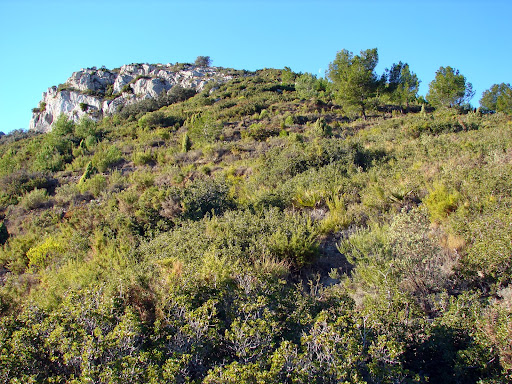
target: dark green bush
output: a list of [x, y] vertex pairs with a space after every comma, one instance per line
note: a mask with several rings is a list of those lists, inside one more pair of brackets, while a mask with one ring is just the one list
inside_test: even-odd
[[229, 209], [234, 208], [234, 202], [229, 196], [229, 189], [225, 182], [207, 178], [196, 180], [186, 187], [181, 194], [180, 200], [183, 207], [183, 216], [186, 218], [196, 220], [201, 218], [205, 215], [209, 213], [218, 215]]
[[0, 225], [0, 245], [4, 245], [7, 241], [9, 237], [9, 234], [4, 222], [2, 220], [2, 223]]

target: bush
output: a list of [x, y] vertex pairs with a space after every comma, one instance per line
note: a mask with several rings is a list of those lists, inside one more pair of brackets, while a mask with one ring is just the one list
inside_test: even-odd
[[248, 137], [252, 138], [257, 141], [264, 141], [270, 137], [279, 135], [280, 129], [273, 127], [266, 127], [261, 123], [250, 124], [250, 127], [246, 130], [242, 131], [242, 137]]
[[0, 245], [2, 245], [6, 243], [9, 237], [9, 234], [4, 222], [2, 220], [2, 223], [0, 225]]
[[26, 209], [30, 210], [39, 208], [43, 206], [47, 203], [49, 199], [48, 194], [46, 189], [34, 188], [32, 191], [28, 192], [22, 197], [20, 201], [20, 205]]
[[84, 172], [79, 181], [79, 185], [83, 183], [88, 179], [89, 179], [94, 172], [95, 170], [93, 164], [92, 166], [92, 161], [89, 161]]
[[132, 155], [132, 161], [133, 161], [135, 165], [143, 165], [148, 164], [154, 161], [154, 156], [151, 150], [152, 149], [147, 149], [143, 151], [134, 151]]
[[27, 256], [29, 260], [29, 268], [37, 270], [41, 270], [45, 268], [54, 262], [54, 258], [60, 255], [64, 252], [64, 247], [57, 241], [53, 237], [48, 237], [45, 241], [38, 245], [29, 249], [27, 252]]
[[83, 182], [79, 185], [79, 189], [81, 193], [90, 192], [94, 197], [98, 197], [102, 191], [106, 189], [107, 184], [106, 180], [104, 176], [100, 174], [96, 174]]
[[[163, 107], [182, 101], [185, 101], [196, 94], [195, 90], [191, 88], [184, 88], [178, 85], [174, 85], [167, 93], [163, 92], [156, 98], [145, 99], [127, 105], [123, 105], [118, 112], [122, 119], [128, 119], [134, 117], [140, 118], [143, 115], [150, 112], [156, 111]], [[167, 116], [161, 123], [166, 126], [171, 126], [177, 123], [182, 124], [183, 120], [171, 116]], [[127, 85], [128, 88], [132, 91], [131, 87]]]
[[191, 148], [192, 144], [189, 136], [187, 132], [183, 135], [181, 148], [183, 153], [184, 153], [188, 152]]
[[165, 96], [160, 95], [164, 100], [165, 104], [168, 105], [179, 102], [187, 100], [195, 95], [196, 93], [195, 89], [191, 88], [185, 88], [178, 84], [170, 89]]
[[85, 196], [80, 194], [80, 190], [78, 184], [74, 183], [70, 183], [68, 184], [64, 184], [56, 189], [54, 198], [57, 205], [61, 206], [65, 206], [71, 203], [83, 202], [84, 201], [89, 200], [93, 197], [89, 195]]
[[43, 188], [47, 190], [54, 188], [58, 181], [45, 174], [40, 172], [30, 173], [24, 170], [21, 170], [4, 177], [0, 179], [0, 190], [4, 192], [11, 200], [15, 199], [36, 188]]
[[467, 242], [470, 244], [467, 250], [467, 254], [463, 261], [468, 279], [472, 277], [488, 285], [492, 285], [496, 284], [503, 287], [512, 282], [512, 229], [511, 231], [512, 215], [508, 206], [502, 207], [494, 207], [483, 213], [468, 225]]
[[91, 136], [94, 137], [98, 136], [97, 123], [87, 116], [83, 116], [78, 123], [74, 128], [74, 136], [78, 139], [83, 140]]
[[455, 210], [461, 197], [459, 192], [455, 190], [448, 190], [446, 186], [438, 183], [434, 185], [434, 189], [430, 190], [428, 196], [423, 200], [428, 209], [430, 216], [432, 222], [441, 221], [451, 212]]
[[234, 208], [234, 202], [229, 196], [229, 189], [225, 182], [208, 178], [206, 179], [198, 179], [184, 189], [181, 195], [181, 202], [183, 209], [183, 214], [185, 218], [196, 220], [201, 218], [208, 213], [212, 213], [218, 215], [229, 209]]
[[330, 137], [332, 134], [332, 128], [328, 125], [327, 124], [324, 119], [317, 119], [313, 126], [311, 130], [314, 136], [319, 137]]
[[196, 114], [191, 117], [186, 123], [188, 135], [189, 135], [191, 140], [195, 143], [211, 143], [218, 139], [218, 138], [222, 132], [222, 126], [219, 122], [212, 114], [208, 113], [201, 114]]
[[144, 128], [148, 128], [152, 129], [158, 127], [166, 127], [174, 124], [174, 120], [171, 118], [167, 118], [163, 112], [157, 111], [153, 112], [147, 113], [140, 118], [138, 122], [139, 127]]
[[75, 126], [75, 125], [72, 120], [69, 120], [66, 115], [62, 114], [61, 114], [53, 124], [51, 134], [54, 136], [65, 136], [73, 133]]
[[297, 78], [295, 81], [295, 88], [300, 98], [305, 99], [312, 99], [319, 96], [321, 91], [325, 91], [326, 83], [325, 83], [318, 79], [313, 75], [309, 73], [305, 73]]
[[279, 228], [269, 237], [269, 247], [272, 254], [279, 260], [284, 260], [290, 262], [295, 268], [300, 268], [309, 263], [318, 255], [319, 249], [317, 240], [318, 232], [316, 228], [308, 218], [300, 217], [288, 217], [295, 225], [293, 230], [281, 228]]
[[[298, 268], [312, 261], [318, 253], [317, 227], [311, 221], [307, 215], [299, 214], [287, 214], [276, 208], [270, 208], [254, 214], [249, 211], [226, 211], [223, 216], [206, 216], [202, 220], [180, 223], [172, 230], [167, 233], [163, 233], [141, 248], [148, 258], [180, 260], [187, 263], [201, 263], [206, 253], [212, 253], [220, 259], [224, 258], [232, 263], [240, 263], [245, 266], [272, 260], [286, 269], [291, 265]], [[181, 208], [175, 205], [177, 213]]]
[[117, 146], [113, 145], [109, 145], [107, 149], [105, 144], [94, 153], [92, 160], [93, 164], [99, 172], [105, 172], [109, 168], [117, 164], [122, 158], [121, 152]]
[[25, 235], [11, 236], [7, 242], [3, 247], [0, 247], [0, 264], [8, 268], [12, 273], [20, 274], [24, 272], [28, 265], [29, 261], [26, 254], [29, 249], [40, 240], [40, 237], [33, 233], [29, 233]]
[[295, 120], [293, 116], [292, 115], [288, 115], [285, 120], [284, 123], [285, 126], [289, 127], [294, 125], [295, 124]]
[[270, 118], [270, 114], [267, 109], [263, 109], [260, 114], [259, 117], [260, 120], [267, 119], [265, 118]]
[[33, 171], [50, 171], [54, 172], [58, 171], [63, 170], [66, 163], [68, 159], [58, 151], [56, 147], [50, 144], [43, 144], [42, 148], [38, 151], [33, 161], [32, 165]]

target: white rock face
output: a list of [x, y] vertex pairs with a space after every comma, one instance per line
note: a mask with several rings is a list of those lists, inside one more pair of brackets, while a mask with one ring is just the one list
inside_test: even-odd
[[83, 70], [73, 73], [72, 76], [68, 79], [67, 83], [70, 87], [84, 92], [89, 91], [97, 92], [106, 89], [107, 85], [112, 84], [115, 80], [116, 74], [109, 71], [105, 69], [98, 70], [88, 69]]
[[141, 78], [134, 83], [132, 88], [135, 95], [140, 98], [144, 99], [149, 98], [156, 98], [159, 94], [163, 92], [167, 92], [173, 86], [168, 82], [161, 78]]
[[117, 112], [121, 106], [126, 105], [149, 98], [155, 98], [163, 92], [168, 92], [173, 86], [178, 85], [187, 88], [192, 88], [200, 92], [209, 81], [225, 82], [234, 76], [224, 74], [218, 67], [198, 67], [191, 65], [180, 65], [179, 67], [169, 64], [164, 65], [160, 64], [130, 64], [123, 66], [117, 70], [99, 69], [83, 69], [72, 74], [62, 88], [52, 87], [43, 93], [39, 108], [34, 110], [29, 129], [38, 132], [48, 132], [52, 130], [52, 125], [61, 114], [65, 114], [68, 118], [76, 122], [85, 115], [97, 120]]
[[87, 115], [94, 119], [98, 119], [102, 113], [102, 104], [98, 98], [75, 91], [64, 90], [58, 92], [56, 87], [48, 88], [48, 92], [43, 93], [43, 97], [42, 101], [46, 104], [44, 110], [39, 112], [34, 112], [31, 120], [29, 129], [41, 132], [49, 132], [53, 123], [61, 114], [65, 114], [74, 121], [77, 122], [82, 116]]

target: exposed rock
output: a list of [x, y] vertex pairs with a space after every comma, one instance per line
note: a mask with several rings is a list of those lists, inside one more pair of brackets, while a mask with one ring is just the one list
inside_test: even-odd
[[148, 98], [156, 98], [162, 92], [167, 92], [173, 86], [168, 82], [161, 78], [141, 78], [134, 83], [132, 88], [135, 95], [139, 98], [145, 99]]
[[72, 76], [68, 79], [67, 84], [72, 88], [84, 92], [90, 91], [95, 92], [102, 92], [106, 89], [107, 85], [113, 84], [117, 75], [105, 69], [100, 70], [88, 69], [83, 70], [73, 73]]
[[216, 67], [199, 67], [185, 64], [179, 65], [163, 64], [129, 64], [115, 70], [89, 68], [73, 73], [64, 85], [49, 88], [47, 92], [43, 93], [39, 108], [35, 108], [30, 123], [30, 130], [41, 132], [51, 132], [53, 122], [62, 114], [76, 122], [85, 115], [95, 120], [116, 113], [121, 106], [150, 98], [155, 98], [163, 92], [167, 92], [176, 85], [201, 91], [208, 82], [213, 81], [223, 82], [233, 78]]
[[82, 116], [87, 115], [94, 119], [98, 119], [102, 114], [102, 104], [100, 98], [84, 94], [76, 91], [66, 90], [58, 91], [56, 87], [51, 87], [47, 92], [43, 93], [43, 101], [45, 105], [44, 111], [34, 112], [30, 125], [30, 130], [42, 132], [46, 132], [51, 130], [52, 123], [62, 114], [66, 115], [74, 121], [78, 121]]

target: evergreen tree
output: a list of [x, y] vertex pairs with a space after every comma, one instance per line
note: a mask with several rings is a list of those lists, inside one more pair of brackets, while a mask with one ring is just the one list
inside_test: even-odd
[[419, 88], [420, 81], [415, 73], [410, 71], [409, 65], [400, 61], [398, 64], [394, 64], [388, 72], [388, 80], [387, 89], [390, 93], [390, 97], [392, 101], [398, 104], [402, 108], [404, 104], [408, 107], [410, 102], [414, 101], [416, 99]]
[[360, 51], [360, 55], [354, 55], [346, 49], [338, 52], [334, 61], [329, 66], [328, 77], [333, 83], [336, 95], [345, 108], [350, 109], [354, 109], [358, 112], [366, 119], [366, 113], [369, 99], [376, 95], [379, 82], [375, 72], [375, 68], [378, 62], [378, 55], [377, 48]]
[[489, 89], [484, 92], [480, 100], [480, 104], [483, 109], [487, 111], [502, 112], [509, 114], [512, 114], [512, 87], [508, 84], [502, 83], [500, 84], [495, 84]]
[[474, 95], [472, 84], [467, 81], [465, 77], [457, 70], [449, 66], [445, 67], [441, 67], [436, 73], [435, 79], [429, 84], [429, 91], [427, 95], [427, 101], [433, 106], [437, 108], [443, 107], [447, 108], [460, 107], [466, 103], [468, 103]]

